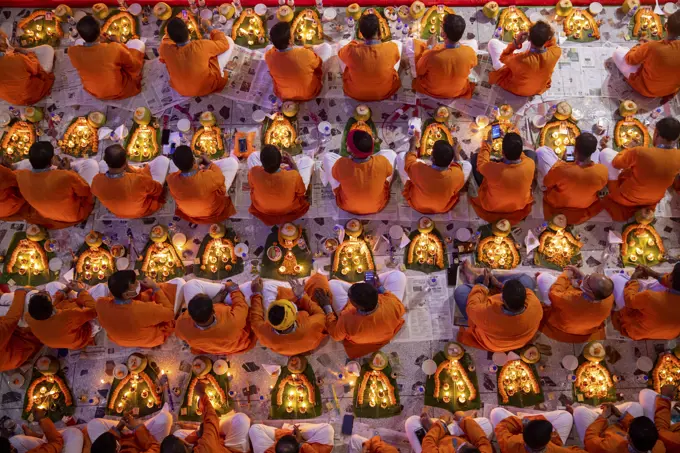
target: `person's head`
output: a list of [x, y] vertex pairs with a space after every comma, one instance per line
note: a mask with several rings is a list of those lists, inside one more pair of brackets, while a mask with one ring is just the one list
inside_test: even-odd
[[523, 151], [523, 141], [520, 135], [513, 132], [509, 132], [503, 137], [502, 146], [502, 152], [504, 157], [509, 160], [514, 161], [520, 159]]
[[0, 437], [0, 453], [16, 453], [17, 451], [16, 449], [10, 442], [6, 437]]
[[347, 148], [349, 153], [353, 156], [360, 159], [367, 158], [372, 154], [374, 146], [373, 137], [367, 132], [360, 130], [353, 130], [348, 134], [347, 141]]
[[359, 21], [359, 30], [361, 34], [365, 40], [377, 39], [379, 36], [379, 21], [378, 17], [374, 14], [366, 14], [361, 17]]
[[454, 14], [447, 14], [444, 19], [442, 27], [445, 35], [447, 39], [451, 42], [458, 42], [462, 37], [466, 27], [465, 19], [462, 16]]
[[101, 453], [115, 453], [120, 452], [121, 448], [120, 444], [116, 438], [115, 435], [110, 432], [105, 432], [98, 437], [92, 444], [91, 449], [92, 452]]
[[549, 40], [553, 38], [554, 34], [553, 30], [549, 24], [543, 21], [537, 21], [531, 28], [529, 32], [529, 40], [531, 44], [535, 47], [539, 48], [544, 46]]
[[214, 310], [212, 298], [205, 294], [198, 294], [191, 299], [188, 305], [188, 312], [192, 319], [199, 325], [206, 325], [212, 321]]
[[656, 125], [654, 135], [654, 145], [663, 144], [671, 144], [677, 141], [680, 136], [680, 121], [672, 117], [665, 117], [657, 122]]
[[177, 17], [173, 17], [173, 18], [169, 20], [166, 29], [167, 33], [171, 40], [177, 44], [181, 44], [187, 42], [189, 39], [189, 31], [187, 26], [185, 22], [181, 19]]
[[125, 149], [121, 145], [117, 144], [109, 145], [105, 150], [104, 155], [104, 162], [108, 165], [109, 169], [117, 170], [124, 169], [127, 164], [127, 154]]
[[183, 440], [171, 434], [165, 437], [161, 443], [160, 448], [160, 453], [188, 453], [191, 451]]
[[86, 15], [78, 21], [76, 28], [80, 36], [85, 42], [90, 43], [96, 42], [100, 36], [100, 28], [99, 24], [95, 18], [90, 15]]
[[190, 147], [185, 145], [181, 145], [176, 148], [172, 156], [173, 162], [181, 172], [186, 172], [190, 171], [194, 167], [195, 163], [193, 152]]
[[465, 444], [459, 449], [458, 449], [456, 453], [481, 453], [479, 449], [476, 447], [470, 444]]
[[116, 272], [111, 275], [108, 281], [108, 288], [113, 297], [124, 300], [132, 299], [138, 295], [140, 291], [140, 286], [137, 282], [136, 273], [131, 270], [122, 270]]
[[262, 149], [260, 155], [261, 162], [264, 169], [267, 173], [274, 173], [279, 170], [282, 162], [282, 157], [281, 153], [276, 146], [272, 145], [265, 145]]
[[672, 38], [680, 36], [680, 10], [674, 13], [668, 17], [666, 23], [666, 27], [668, 35], [668, 38]]
[[552, 424], [548, 421], [539, 419], [537, 420], [532, 420], [524, 427], [523, 434], [523, 439], [526, 446], [532, 450], [540, 450], [547, 446], [551, 439], [553, 428]]
[[452, 146], [445, 140], [440, 140], [434, 143], [432, 154], [432, 160], [433, 164], [439, 167], [448, 167], [451, 163], [454, 157], [454, 151]]
[[30, 316], [36, 320], [45, 320], [51, 317], [53, 311], [53, 307], [51, 297], [47, 291], [39, 291], [30, 298], [28, 311], [29, 311]]
[[645, 416], [641, 416], [635, 418], [631, 423], [628, 432], [628, 437], [633, 447], [639, 451], [651, 451], [654, 447], [658, 440], [658, 431], [653, 421]]
[[612, 295], [614, 288], [612, 280], [603, 274], [599, 273], [593, 273], [595, 274], [585, 275], [581, 284], [581, 289], [590, 297], [596, 300], [603, 300]]
[[270, 31], [270, 39], [275, 48], [279, 50], [284, 50], [290, 46], [291, 38], [291, 25], [287, 22], [279, 22], [272, 27]]
[[680, 263], [676, 263], [673, 269], [671, 276], [671, 285], [674, 290], [679, 291], [680, 291]]
[[267, 309], [267, 317], [268, 321], [273, 328], [279, 331], [285, 331], [290, 328], [295, 324], [297, 317], [297, 309], [294, 303], [285, 299], [279, 299], [272, 302]]
[[39, 141], [30, 146], [28, 158], [33, 169], [45, 169], [51, 167], [54, 154], [54, 146], [49, 142], [43, 141]]
[[277, 442], [275, 448], [275, 453], [299, 453], [300, 446], [296, 439], [293, 435], [287, 435], [280, 438]]
[[504, 307], [514, 313], [519, 312], [524, 308], [526, 297], [526, 289], [522, 283], [517, 279], [513, 279], [504, 283], [502, 291], [502, 298]]
[[576, 159], [581, 162], [588, 160], [595, 151], [596, 151], [598, 143], [597, 138], [592, 134], [587, 132], [583, 132], [575, 139], [575, 146], [574, 150]]
[[373, 285], [363, 282], [352, 284], [348, 291], [348, 297], [351, 304], [359, 310], [366, 312], [369, 312], [375, 309], [378, 303], [378, 291]]

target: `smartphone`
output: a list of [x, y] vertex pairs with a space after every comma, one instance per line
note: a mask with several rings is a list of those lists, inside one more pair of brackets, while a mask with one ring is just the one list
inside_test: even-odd
[[164, 146], [169, 144], [170, 132], [170, 130], [168, 129], [163, 129], [162, 132], [161, 141], [161, 145], [163, 145]]
[[447, 270], [447, 286], [451, 287], [455, 287], [457, 284], [457, 280], [459, 264], [459, 257], [457, 253], [453, 253], [451, 264]]
[[247, 139], [245, 138], [241, 138], [239, 139], [238, 140], [238, 152], [242, 154], [247, 152]]
[[566, 146], [565, 155], [565, 161], [568, 162], [574, 162], [575, 160], [574, 150], [574, 146]]
[[502, 133], [501, 126], [498, 124], [494, 124], [492, 127], [491, 131], [492, 133], [492, 139], [497, 139], [501, 137]]
[[350, 414], [345, 414], [343, 418], [342, 426], [341, 429], [341, 433], [344, 435], [351, 435], [353, 431], [354, 415]]
[[370, 284], [373, 285], [374, 285], [375, 281], [375, 275], [374, 271], [368, 270], [365, 273], [365, 282]]
[[423, 440], [426, 435], [426, 432], [424, 428], [423, 427], [419, 427], [415, 432], [417, 438], [420, 444], [422, 445]]

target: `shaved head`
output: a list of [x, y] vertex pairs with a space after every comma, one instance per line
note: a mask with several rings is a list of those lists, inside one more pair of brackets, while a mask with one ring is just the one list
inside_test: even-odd
[[595, 273], [590, 276], [588, 282], [589, 284], [594, 296], [599, 300], [603, 300], [612, 295], [614, 288], [612, 280], [603, 274], [599, 273]]

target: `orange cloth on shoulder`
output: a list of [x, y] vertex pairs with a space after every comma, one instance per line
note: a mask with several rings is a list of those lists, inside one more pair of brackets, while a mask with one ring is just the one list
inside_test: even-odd
[[680, 90], [680, 41], [674, 40], [651, 41], [646, 43], [640, 43], [629, 50], [625, 57], [626, 64], [635, 65], [640, 65], [638, 71], [630, 75], [628, 82], [637, 92], [647, 97], [662, 97], [674, 95]]
[[447, 170], [438, 170], [418, 160], [415, 153], [407, 153], [405, 160], [405, 170], [410, 179], [404, 184], [403, 196], [411, 207], [418, 212], [428, 214], [449, 212], [459, 202], [459, 193], [465, 184], [465, 178], [461, 166], [454, 162]]
[[428, 50], [425, 41], [414, 40], [416, 69], [417, 76], [412, 83], [412, 90], [437, 98], [471, 98], [476, 85], [470, 82], [468, 78], [472, 69], [478, 64], [477, 55], [471, 47], [459, 44], [457, 48], [447, 48], [444, 44], [440, 44]]
[[680, 423], [671, 424], [671, 400], [657, 396], [656, 400], [654, 421], [659, 433], [659, 438], [666, 448], [667, 452], [673, 452], [680, 451]]
[[[606, 418], [599, 417], [586, 429], [584, 443], [588, 453], [629, 453], [629, 448], [628, 432], [630, 425], [634, 418], [631, 414], [625, 413], [621, 421], [610, 425]], [[664, 453], [666, 450], [660, 438], [650, 452], [653, 453]]]
[[27, 453], [61, 453], [64, 446], [64, 441], [63, 437], [56, 428], [54, 424], [48, 417], [41, 419], [39, 423], [44, 435], [46, 442], [28, 451]]
[[10, 169], [4, 166], [0, 165], [0, 220], [5, 221], [10, 221], [25, 220], [30, 214], [32, 209], [23, 197], [20, 192], [15, 173]]
[[393, 175], [393, 168], [389, 161], [383, 155], [374, 155], [364, 162], [356, 162], [348, 157], [342, 157], [335, 162], [331, 171], [333, 176], [341, 185], [334, 190], [338, 207], [350, 213], [363, 215], [376, 213], [382, 210], [389, 202], [390, 194], [390, 182], [386, 179]]
[[368, 453], [399, 453], [398, 449], [382, 440], [380, 436], [376, 435], [364, 442], [362, 446], [365, 451], [366, 449]]
[[275, 95], [283, 100], [302, 101], [307, 101], [317, 97], [322, 88], [323, 79], [322, 60], [312, 50], [302, 47], [296, 47], [280, 51], [274, 48], [266, 52], [265, 59], [273, 82]]
[[42, 343], [51, 348], [77, 350], [85, 347], [94, 344], [91, 321], [97, 317], [94, 298], [84, 289], [75, 299], [70, 299], [61, 291], [56, 293], [52, 301], [56, 313], [46, 320], [37, 320], [27, 313], [25, 317], [28, 325], [34, 334]]
[[[333, 445], [328, 445], [319, 443], [309, 442], [303, 442], [300, 446], [298, 453], [330, 453], [333, 449]], [[283, 429], [276, 429], [275, 434], [275, 441], [264, 453], [275, 453], [276, 449], [276, 442], [283, 437], [289, 435], [293, 434], [293, 430]]]
[[249, 212], [267, 225], [275, 225], [293, 221], [299, 218], [307, 212], [310, 206], [305, 194], [307, 190], [299, 172], [295, 170], [281, 170], [275, 173], [267, 173], [262, 166], [256, 166], [248, 171], [248, 182], [250, 187], [251, 201]]
[[26, 290], [17, 290], [14, 294], [14, 298], [9, 310], [6, 315], [0, 317], [0, 372], [9, 370], [20, 367], [36, 353], [41, 349], [42, 343], [31, 333], [30, 329], [17, 327], [23, 315], [25, 302]]
[[380, 43], [369, 45], [361, 41], [353, 40], [338, 51], [338, 57], [346, 66], [343, 73], [343, 88], [346, 95], [356, 100], [363, 101], [377, 101], [384, 100], [394, 95], [401, 85], [399, 76], [394, 67], [400, 59], [399, 47], [393, 42]]
[[212, 164], [205, 170], [199, 169], [193, 176], [182, 176], [180, 171], [167, 175], [168, 188], [176, 203], [176, 215], [192, 223], [201, 224], [210, 224], [220, 222], [234, 215], [236, 211], [230, 198], [227, 194], [224, 175], [217, 165]]
[[111, 213], [120, 218], [139, 218], [151, 215], [163, 206], [165, 199], [163, 186], [151, 177], [148, 165], [141, 169], [133, 168], [133, 171], [119, 178], [110, 178], [104, 173], [97, 174], [92, 181], [92, 192]]
[[680, 295], [665, 291], [658, 291], [650, 290], [640, 291], [640, 284], [636, 281], [631, 281], [624, 287], [624, 294], [625, 308], [612, 313], [612, 324], [624, 335], [634, 340], [652, 339], [657, 340], [672, 339], [680, 336], [680, 312], [677, 308], [680, 303]]
[[50, 93], [55, 77], [53, 73], [49, 73], [43, 70], [36, 55], [30, 52], [23, 54], [15, 52], [0, 57], [0, 99], [14, 105], [31, 105], [39, 101]]
[[[501, 452], [506, 453], [526, 453], [527, 449], [523, 437], [524, 425], [521, 418], [514, 416], [509, 416], [501, 421], [495, 428], [495, 434]], [[551, 438], [543, 453], [587, 453], [586, 451], [575, 446], [564, 446], [558, 433], [553, 431]], [[541, 415], [531, 418], [542, 419], [546, 419]]]
[[569, 224], [581, 224], [599, 213], [603, 208], [597, 193], [606, 186], [608, 181], [608, 170], [603, 164], [592, 164], [582, 167], [577, 162], [569, 163], [559, 160], [546, 175], [543, 184], [546, 188], [543, 198], [544, 208], [544, 218], [547, 220], [560, 213], [565, 215]]
[[160, 453], [160, 445], [145, 425], [140, 425], [140, 426], [130, 433], [129, 431], [122, 435], [116, 430], [112, 429], [108, 432], [112, 433], [117, 438], [121, 448], [119, 453]]

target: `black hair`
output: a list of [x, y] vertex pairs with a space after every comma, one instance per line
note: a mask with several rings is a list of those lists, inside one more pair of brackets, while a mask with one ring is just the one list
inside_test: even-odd
[[4, 437], [0, 437], [0, 453], [11, 453], [12, 451], [12, 446], [8, 438]]
[[448, 167], [451, 163], [454, 157], [454, 150], [452, 146], [445, 140], [439, 140], [435, 142], [433, 147], [432, 158], [433, 163], [439, 167]]
[[593, 134], [586, 132], [582, 132], [575, 140], [575, 151], [578, 156], [583, 160], [589, 158], [595, 152], [597, 148], [598, 142], [597, 138]]
[[504, 283], [502, 291], [502, 296], [505, 306], [513, 312], [519, 312], [524, 306], [526, 298], [526, 289], [522, 283], [517, 278]]
[[667, 30], [669, 34], [676, 36], [680, 35], [680, 11], [676, 11], [667, 18], [666, 23]]
[[444, 18], [442, 26], [444, 33], [448, 39], [453, 42], [458, 42], [462, 37], [466, 27], [465, 19], [462, 16], [454, 14], [447, 14]]
[[656, 130], [661, 137], [666, 140], [671, 141], [676, 141], [680, 136], [680, 122], [676, 119], [672, 117], [665, 117], [656, 123]]
[[126, 150], [119, 144], [114, 144], [107, 147], [104, 152], [104, 160], [109, 168], [118, 169], [125, 167], [127, 161], [127, 157]]
[[176, 148], [172, 156], [173, 163], [175, 164], [180, 171], [185, 172], [190, 171], [193, 167], [195, 162], [193, 152], [190, 147], [185, 145], [181, 145]]
[[359, 21], [359, 30], [361, 34], [365, 40], [376, 39], [379, 35], [379, 21], [378, 17], [374, 14], [366, 14], [361, 17]]
[[28, 310], [31, 317], [37, 320], [44, 320], [49, 319], [53, 311], [53, 306], [50, 297], [43, 293], [39, 293], [35, 294], [30, 298]]
[[551, 439], [553, 429], [553, 425], [547, 420], [538, 419], [536, 420], [531, 420], [525, 427], [523, 431], [523, 438], [525, 445], [532, 449], [540, 449], [548, 445]]
[[378, 291], [373, 285], [363, 282], [353, 284], [349, 289], [348, 296], [350, 300], [364, 311], [371, 311], [376, 308], [378, 301]]
[[132, 270], [121, 270], [114, 273], [109, 277], [108, 284], [108, 288], [111, 293], [114, 297], [119, 299], [123, 299], [123, 294], [128, 291], [130, 285], [136, 282], [136, 273]]
[[287, 435], [280, 438], [277, 442], [275, 448], [275, 453], [298, 453], [299, 449], [300, 449], [300, 445], [296, 439], [293, 435]]
[[92, 452], [101, 453], [116, 453], [117, 449], [117, 440], [114, 434], [110, 432], [105, 432], [98, 437], [92, 444], [91, 449]]
[[531, 28], [529, 32], [529, 40], [531, 44], [537, 47], [542, 47], [553, 37], [554, 33], [550, 25], [543, 21], [537, 21]]
[[174, 435], [170, 434], [163, 439], [160, 446], [160, 453], [187, 453], [187, 447], [185, 443]]
[[509, 132], [503, 137], [502, 146], [502, 150], [503, 156], [509, 160], [516, 160], [520, 159], [523, 151], [523, 141], [520, 135], [513, 132]]
[[285, 309], [282, 307], [277, 305], [268, 310], [267, 317], [268, 315], [268, 320], [273, 326], [276, 325], [276, 326], [280, 325], [283, 321], [285, 317]]
[[100, 34], [100, 26], [96, 19], [90, 15], [86, 15], [79, 20], [76, 26], [77, 31], [80, 36], [85, 42], [90, 43], [96, 42], [99, 38]]
[[178, 43], [186, 43], [189, 39], [189, 31], [187, 26], [185, 22], [181, 19], [177, 17], [174, 17], [168, 21], [166, 29], [168, 35], [173, 42]]
[[652, 420], [644, 416], [640, 416], [633, 419], [629, 427], [628, 435], [634, 448], [640, 451], [649, 451], [653, 449], [659, 438], [657, 427]]
[[353, 136], [353, 145], [360, 151], [364, 153], [369, 153], [373, 150], [374, 144], [373, 137], [368, 133], [364, 131], [360, 130], [355, 130]]
[[262, 149], [260, 155], [261, 162], [264, 169], [267, 173], [273, 173], [277, 171], [280, 167], [282, 159], [281, 153], [276, 146], [272, 145], [265, 145]]
[[270, 40], [276, 49], [280, 50], [284, 50], [290, 46], [291, 40], [291, 25], [287, 22], [279, 22], [272, 27], [270, 31]]
[[203, 324], [209, 321], [214, 313], [213, 302], [211, 298], [205, 294], [198, 294], [191, 299], [188, 305], [189, 314], [194, 321], [200, 324]]
[[460, 450], [459, 449], [457, 453], [481, 453], [479, 449], [476, 447], [469, 444], [467, 444], [462, 446]]
[[30, 147], [28, 157], [30, 163], [34, 170], [44, 169], [49, 168], [52, 164], [52, 160], [54, 156], [54, 147], [50, 142], [44, 141], [37, 141]]

